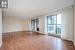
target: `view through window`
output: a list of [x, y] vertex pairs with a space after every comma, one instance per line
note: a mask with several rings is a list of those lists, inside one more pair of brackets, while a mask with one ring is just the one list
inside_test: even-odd
[[61, 14], [59, 14], [55, 15], [47, 16], [47, 32], [50, 33], [61, 34]]

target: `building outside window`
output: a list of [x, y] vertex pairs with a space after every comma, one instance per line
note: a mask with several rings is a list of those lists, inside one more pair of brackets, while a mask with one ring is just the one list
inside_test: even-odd
[[47, 32], [50, 33], [61, 34], [61, 14], [59, 14], [55, 15], [47, 16]]

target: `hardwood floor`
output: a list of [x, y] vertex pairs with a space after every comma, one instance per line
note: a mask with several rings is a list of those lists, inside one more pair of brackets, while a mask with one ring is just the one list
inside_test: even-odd
[[3, 34], [3, 44], [1, 50], [75, 50], [72, 42], [64, 40], [62, 40], [59, 38], [53, 37], [46, 35], [41, 35], [34, 32], [35, 33], [31, 32], [12, 32], [14, 33], [9, 33]]

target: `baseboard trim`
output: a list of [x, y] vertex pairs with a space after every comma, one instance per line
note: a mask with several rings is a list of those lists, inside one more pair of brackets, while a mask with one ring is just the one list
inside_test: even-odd
[[11, 32], [3, 32], [2, 34], [6, 33], [10, 33], [19, 32], [33, 32], [31, 31], [15, 31]]
[[37, 32], [35, 32], [41, 35], [47, 35], [42, 33]]
[[58, 37], [56, 38], [60, 38], [62, 37], [57, 35], [48, 34], [49, 36]]
[[12, 34], [20, 32], [33, 32], [30, 34], [36, 35], [34, 33], [38, 34], [39, 35], [45, 35], [47, 34], [40, 33], [36, 31], [13, 31], [15, 32], [10, 32], [2, 33], [2, 37], [11, 35]]

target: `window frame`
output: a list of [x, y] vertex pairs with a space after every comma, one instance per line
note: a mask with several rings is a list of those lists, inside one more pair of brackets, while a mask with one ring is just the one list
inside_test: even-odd
[[[59, 14], [53, 14], [55, 15], [51, 15], [47, 16], [47, 31], [49, 34], [48, 27], [50, 25], [57, 25], [55, 26], [56, 30], [57, 30], [57, 28], [59, 25], [62, 26], [60, 25], [62, 24], [57, 24], [57, 19], [58, 21], [57, 16]], [[53, 16], [56, 16], [56, 23], [54, 24], [49, 24], [49, 20], [48, 22], [49, 19], [48, 18]], [[55, 32], [57, 34], [58, 34], [57, 31]]]
[[49, 24], [48, 22], [48, 18], [54, 16], [56, 16], [56, 23], [57, 21], [57, 14], [53, 15], [51, 15], [47, 16], [47, 32], [49, 32], [48, 29], [48, 25], [58, 25], [56, 24]]

